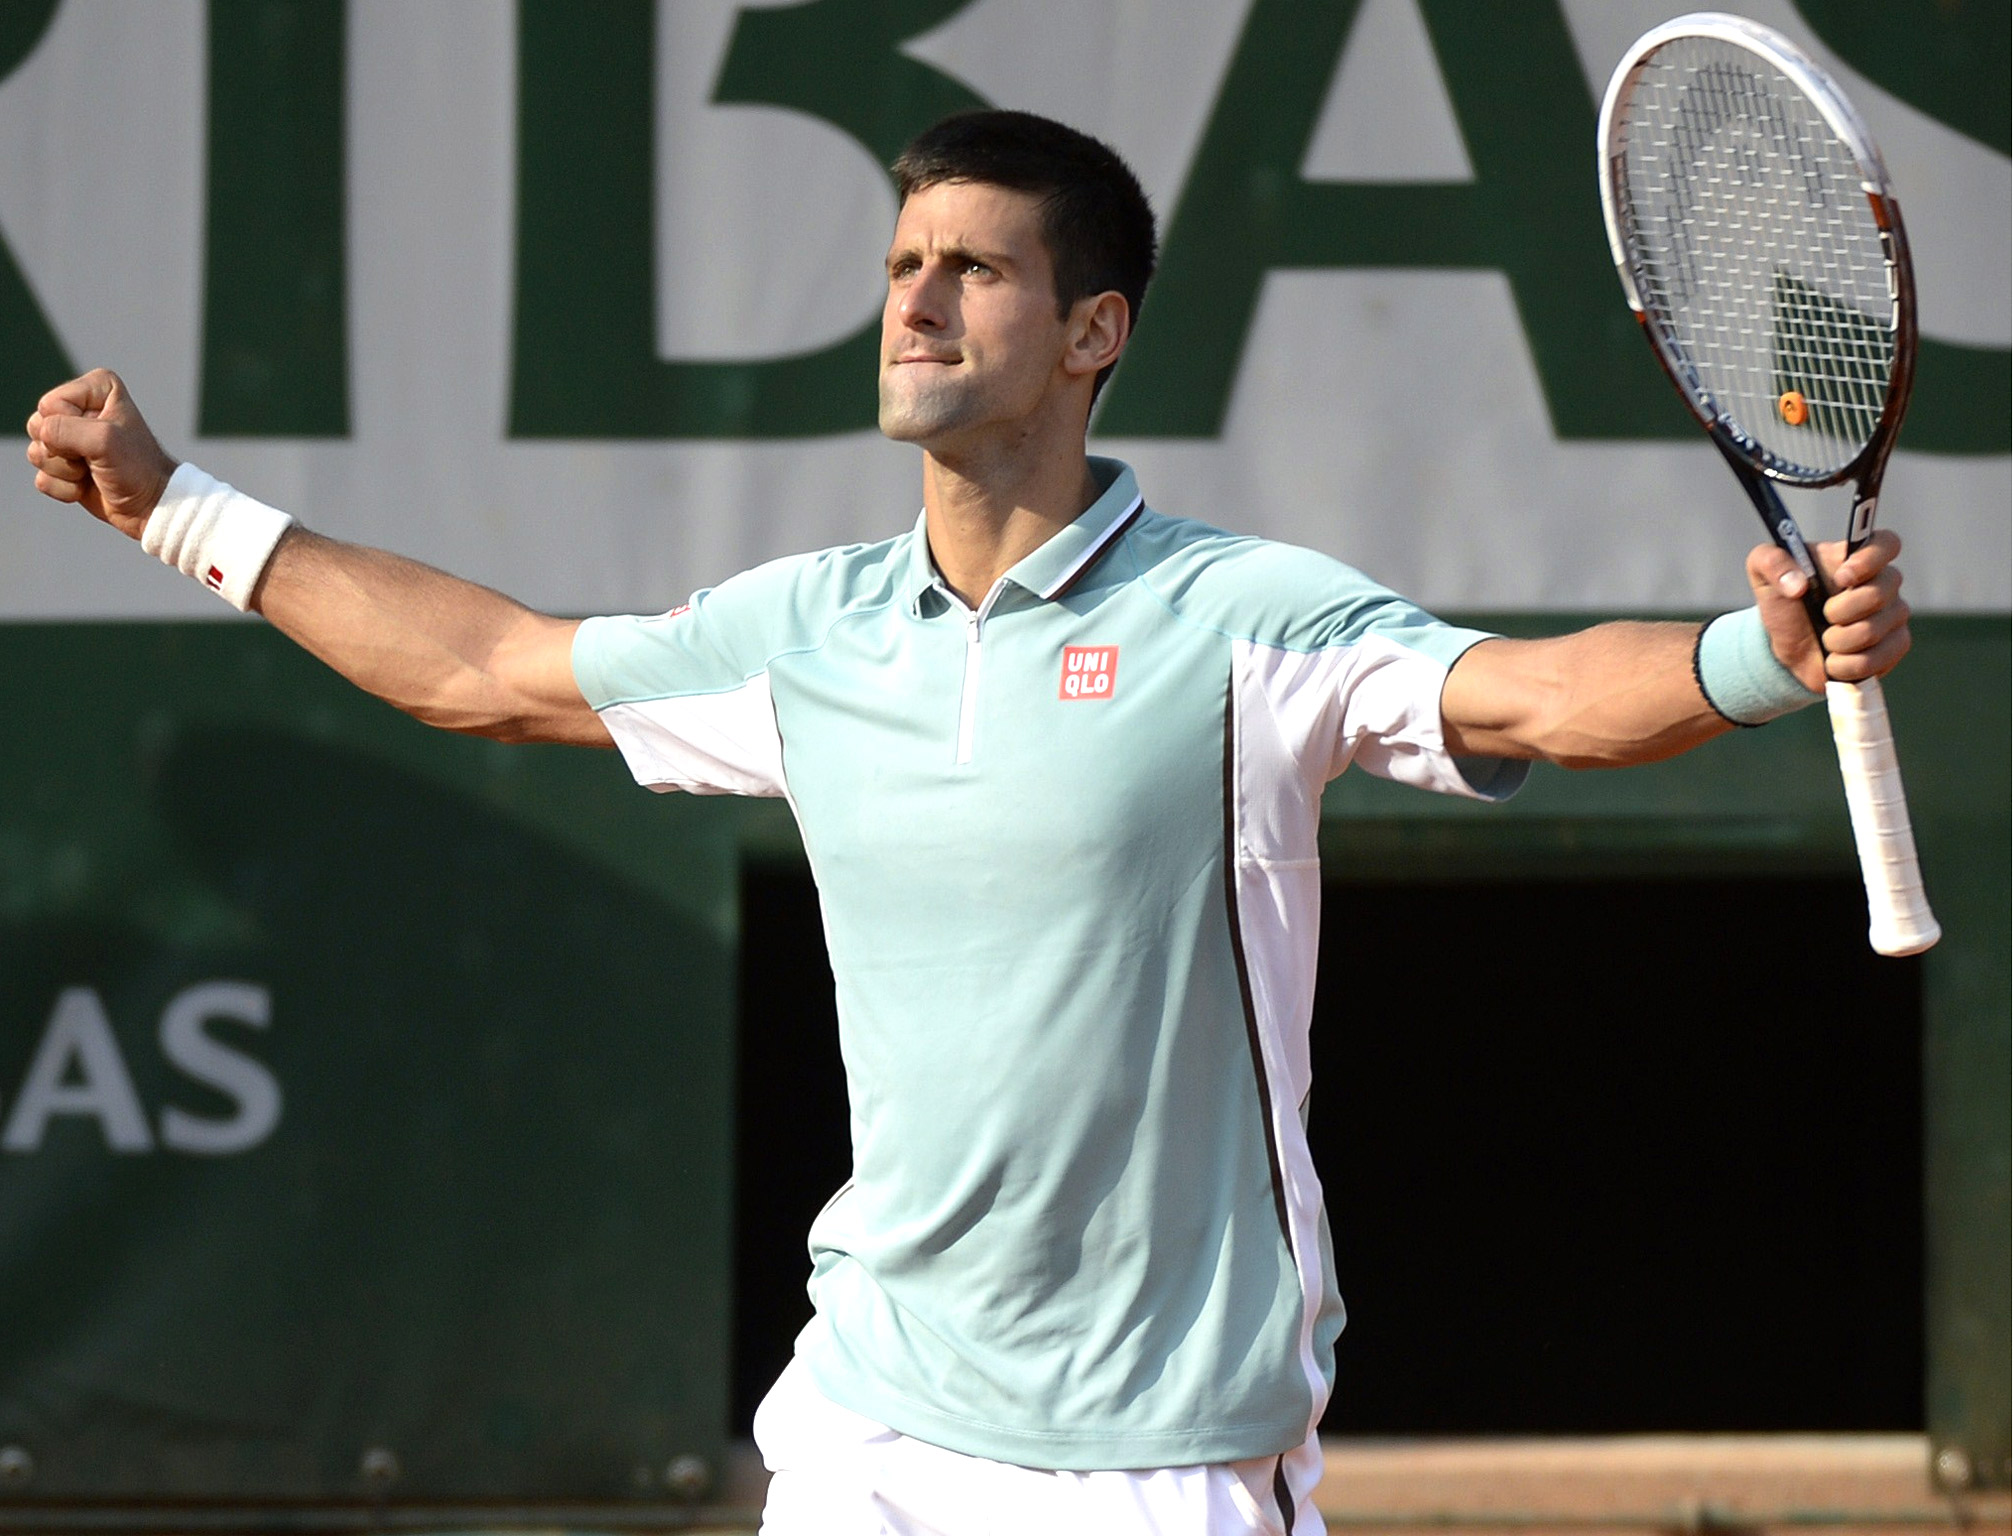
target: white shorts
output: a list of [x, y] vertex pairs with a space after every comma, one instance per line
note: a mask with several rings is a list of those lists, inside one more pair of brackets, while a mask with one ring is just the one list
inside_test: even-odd
[[[1076, 1472], [1033, 1469], [967, 1456], [905, 1436], [825, 1398], [794, 1358], [760, 1405], [754, 1420], [754, 1437], [771, 1477], [760, 1536], [1140, 1536], [1326, 1536], [1326, 1527], [1311, 1501], [1323, 1467], [1316, 1437], [1285, 1454], [1246, 1461], [1150, 1470]], [[1280, 1487], [1296, 1509], [1290, 1531], [1281, 1512]]]

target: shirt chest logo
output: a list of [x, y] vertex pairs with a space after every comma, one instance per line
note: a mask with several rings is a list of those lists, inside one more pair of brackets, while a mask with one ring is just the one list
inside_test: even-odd
[[1115, 692], [1119, 646], [1064, 646], [1058, 697], [1063, 700], [1109, 700]]

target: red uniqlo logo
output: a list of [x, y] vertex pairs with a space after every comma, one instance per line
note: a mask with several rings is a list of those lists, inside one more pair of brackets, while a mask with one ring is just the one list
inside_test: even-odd
[[1112, 698], [1114, 692], [1119, 648], [1115, 646], [1066, 646], [1063, 650], [1062, 670], [1058, 697], [1065, 700], [1100, 700]]

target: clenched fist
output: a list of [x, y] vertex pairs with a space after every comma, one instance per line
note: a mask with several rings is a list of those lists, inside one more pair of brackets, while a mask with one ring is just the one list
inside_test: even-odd
[[162, 449], [119, 378], [109, 370], [95, 369], [46, 393], [27, 421], [27, 459], [36, 471], [35, 488], [58, 501], [79, 503], [90, 513], [133, 539], [138, 538], [177, 465]]
[[1900, 537], [1884, 528], [1848, 557], [1843, 543], [1813, 544], [1812, 552], [1832, 589], [1822, 608], [1828, 626], [1821, 638], [1815, 635], [1802, 601], [1808, 583], [1787, 554], [1773, 545], [1760, 545], [1750, 552], [1747, 567], [1750, 584], [1778, 659], [1815, 693], [1829, 681], [1856, 682], [1891, 672], [1911, 647], [1910, 606], [1901, 596]]

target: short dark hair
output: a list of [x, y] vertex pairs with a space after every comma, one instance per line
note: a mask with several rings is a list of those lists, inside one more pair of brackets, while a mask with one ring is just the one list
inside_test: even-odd
[[[1030, 194], [1040, 199], [1042, 237], [1052, 261], [1059, 312], [1065, 315], [1079, 299], [1114, 290], [1126, 300], [1131, 324], [1137, 326], [1146, 288], [1155, 268], [1157, 245], [1154, 214], [1136, 177], [1120, 156], [1103, 142], [1045, 117], [1020, 111], [984, 110], [952, 115], [923, 132], [906, 147], [891, 167], [901, 200], [943, 182], [973, 182]], [[1108, 367], [1095, 382], [1101, 390], [1110, 371]]]

